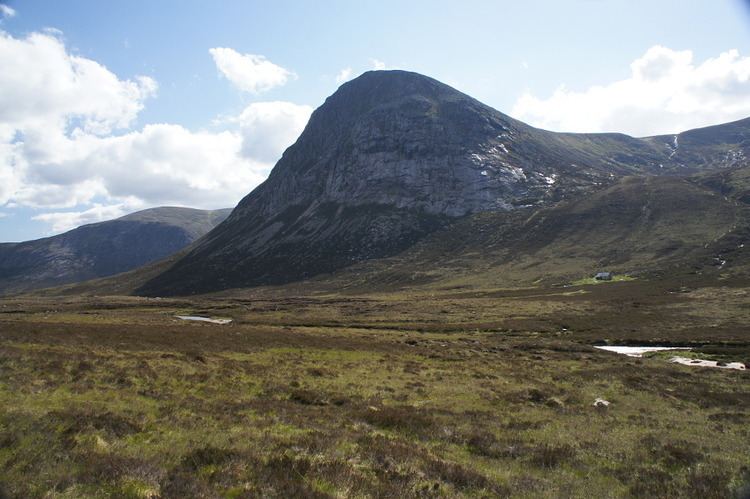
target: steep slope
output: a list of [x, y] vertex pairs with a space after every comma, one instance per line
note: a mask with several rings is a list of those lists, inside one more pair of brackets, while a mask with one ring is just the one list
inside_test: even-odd
[[[288, 282], [328, 272], [364, 260], [396, 254], [432, 232], [467, 214], [547, 204], [609, 185], [624, 175], [683, 173], [699, 168], [675, 160], [659, 138], [638, 139], [619, 134], [561, 134], [535, 129], [509, 117], [429, 77], [402, 71], [373, 71], [341, 86], [313, 115], [298, 141], [285, 152], [267, 180], [244, 199], [224, 223], [205, 237], [163, 273], [145, 283], [137, 292], [148, 295], [194, 294], [235, 287]], [[716, 152], [705, 146], [694, 146], [706, 161]]]
[[[692, 181], [699, 185], [709, 188], [721, 195], [728, 201], [735, 203], [746, 213], [750, 213], [750, 166], [743, 166], [723, 169], [698, 175]], [[743, 273], [750, 277], [750, 223], [739, 223], [734, 225], [721, 239], [719, 244], [711, 245], [714, 252], [714, 264], [719, 264], [733, 274]]]
[[669, 168], [694, 171], [705, 168], [729, 168], [746, 166], [750, 165], [750, 117], [734, 122], [691, 130], [674, 135], [650, 137], [643, 140], [657, 147], [668, 154], [666, 163]]
[[75, 282], [120, 273], [165, 257], [185, 247], [212, 229], [229, 215], [229, 209], [211, 211], [171, 207], [161, 207], [137, 212], [114, 220], [83, 226], [57, 236], [20, 243], [0, 243], [0, 293], [18, 292]]
[[745, 204], [750, 204], [750, 166], [727, 168], [716, 171], [712, 171], [695, 177], [694, 181], [699, 184], [705, 186], [714, 190], [729, 198], [734, 199]]

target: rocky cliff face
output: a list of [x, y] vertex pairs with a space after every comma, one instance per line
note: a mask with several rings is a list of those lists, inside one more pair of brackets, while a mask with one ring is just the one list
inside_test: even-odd
[[285, 282], [327, 272], [363, 259], [382, 257], [399, 251], [457, 217], [481, 211], [509, 210], [519, 206], [541, 205], [609, 184], [624, 175], [681, 172], [692, 168], [674, 155], [661, 138], [638, 139], [619, 134], [560, 134], [539, 130], [511, 118], [429, 77], [402, 71], [374, 71], [345, 84], [316, 110], [298, 141], [286, 151], [265, 183], [244, 198], [225, 223], [201, 240], [187, 255], [139, 290], [142, 294], [159, 295], [199, 293], [232, 287]]
[[28, 242], [0, 244], [0, 293], [18, 292], [81, 281], [94, 278], [107, 276], [133, 269], [162, 258], [182, 249], [212, 229], [228, 216], [230, 209], [211, 211], [166, 207], [146, 210], [125, 216], [115, 220], [83, 226], [60, 235]]
[[[314, 113], [306, 129], [295, 145], [288, 149], [266, 182], [240, 203], [234, 217], [242, 216], [249, 212], [271, 216], [290, 206], [310, 203], [376, 204], [420, 210], [434, 214], [460, 216], [470, 212], [511, 208], [515, 205], [549, 198], [559, 182], [572, 185], [589, 183], [594, 179], [605, 180], [611, 173], [622, 174], [656, 168], [663, 155], [654, 146], [623, 135], [611, 134], [591, 135], [557, 134], [535, 129], [509, 117], [431, 78], [403, 71], [377, 71], [367, 73], [343, 86]], [[593, 150], [589, 143], [610, 149], [612, 158]]]

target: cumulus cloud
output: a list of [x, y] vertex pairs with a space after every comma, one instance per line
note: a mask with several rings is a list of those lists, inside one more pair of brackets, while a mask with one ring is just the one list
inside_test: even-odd
[[399, 69], [395, 66], [390, 66], [378, 59], [371, 58], [366, 65], [360, 65], [356, 70], [351, 67], [347, 67], [340, 70], [334, 77], [336, 84], [340, 85], [360, 75], [363, 71], [374, 70], [378, 70]]
[[84, 132], [101, 134], [108, 133], [115, 129], [128, 127], [143, 108], [145, 100], [155, 94], [157, 86], [154, 80], [146, 76], [140, 76], [130, 80], [120, 80], [105, 67], [92, 60], [69, 54], [60, 38], [49, 33], [33, 33], [21, 40], [0, 31], [0, 64], [3, 68], [0, 77], [0, 122], [5, 129], [21, 130], [39, 128], [53, 124], [57, 127], [77, 129]]
[[351, 78], [353, 71], [351, 67], [348, 67], [341, 70], [337, 74], [335, 78], [335, 80], [337, 84], [341, 84], [351, 79]]
[[132, 210], [160, 205], [179, 205], [200, 208], [230, 207], [266, 178], [273, 164], [304, 128], [312, 108], [285, 102], [263, 102], [251, 104], [238, 115], [223, 120], [220, 129], [194, 131], [177, 124], [155, 123], [134, 130], [132, 126], [148, 99], [156, 94], [157, 84], [149, 76], [122, 79], [97, 62], [69, 53], [59, 34], [47, 32], [16, 38], [0, 31], [0, 145], [0, 207], [28, 207], [47, 211], [34, 218], [52, 225], [53, 231], [66, 230], [76, 225], [111, 218]]
[[230, 206], [245, 194], [249, 186], [255, 186], [267, 176], [270, 165], [241, 155], [243, 139], [241, 134], [233, 131], [213, 132], [193, 132], [179, 125], [167, 124], [146, 125], [142, 130], [116, 136], [102, 137], [90, 136], [64, 137], [54, 144], [55, 151], [44, 151], [55, 160], [27, 164], [25, 170], [28, 185], [20, 189], [14, 199], [29, 206], [68, 207], [90, 202], [95, 198], [103, 196], [114, 198], [133, 196], [149, 204], [178, 204], [199, 207]]
[[83, 211], [79, 211], [48, 213], [43, 214], [32, 217], [33, 220], [41, 221], [50, 224], [52, 233], [57, 233], [67, 231], [79, 226], [113, 219], [122, 216], [131, 211], [133, 207], [125, 204], [105, 205], [96, 204], [92, 207]]
[[380, 60], [376, 59], [372, 58], [374, 59], [370, 59], [370, 64], [373, 70], [385, 70], [387, 67], [386, 63]]
[[512, 111], [514, 116], [536, 126], [558, 131], [583, 132], [622, 132], [637, 136], [675, 133], [693, 128], [726, 122], [750, 116], [750, 57], [744, 57], [736, 50], [730, 50], [696, 64], [691, 50], [678, 51], [662, 46], [653, 46], [630, 65], [630, 76], [624, 80], [593, 86], [584, 90], [574, 90], [561, 86], [549, 97], [543, 99], [526, 92], [518, 99]]
[[299, 105], [288, 102], [273, 101], [253, 103], [246, 107], [242, 113], [232, 120], [239, 125], [243, 140], [241, 152], [243, 156], [263, 162], [270, 163], [277, 161], [284, 149], [294, 142], [306, 125], [313, 110], [311, 106]]
[[4, 4], [0, 4], [0, 18], [4, 18], [2, 17], [8, 18], [13, 17], [16, 15], [16, 11], [12, 8], [9, 6]]
[[13, 195], [19, 188], [21, 184], [20, 168], [15, 163], [18, 146], [7, 142], [0, 138], [0, 206], [8, 203]]
[[257, 94], [285, 84], [291, 78], [296, 78], [295, 74], [280, 66], [273, 63], [261, 55], [247, 54], [242, 54], [230, 48], [222, 47], [208, 49], [219, 71], [234, 85], [239, 89], [246, 92]]
[[[33, 162], [21, 155], [16, 162], [22, 166], [23, 179], [10, 197], [19, 204], [37, 208], [68, 208], [92, 203], [98, 199], [119, 200], [130, 197], [138, 199], [146, 205], [183, 205], [201, 208], [230, 207], [266, 178], [274, 162], [294, 139], [305, 123], [310, 111], [302, 106], [302, 113], [289, 115], [271, 109], [266, 116], [254, 109], [247, 110], [234, 120], [239, 122], [239, 129], [219, 132], [191, 131], [179, 125], [169, 124], [147, 125], [141, 130], [115, 136], [101, 137], [90, 135], [59, 138], [49, 145], [55, 149], [43, 151], [49, 161]], [[44, 143], [31, 146], [43, 148]]]

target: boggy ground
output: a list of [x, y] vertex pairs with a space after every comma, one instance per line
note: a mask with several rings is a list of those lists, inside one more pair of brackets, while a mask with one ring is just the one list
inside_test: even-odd
[[[750, 463], [750, 373], [672, 365], [661, 357], [634, 359], [593, 349], [593, 342], [654, 342], [697, 345], [703, 357], [750, 362], [750, 291], [746, 282], [682, 280], [678, 282], [638, 281], [571, 287], [484, 290], [438, 289], [361, 296], [294, 290], [259, 290], [200, 298], [167, 300], [118, 297], [15, 298], [0, 302], [0, 496], [36, 497], [721, 497], [747, 493]], [[179, 312], [234, 318], [231, 325], [188, 323], [173, 318]], [[599, 396], [611, 403], [608, 408], [593, 407]]]

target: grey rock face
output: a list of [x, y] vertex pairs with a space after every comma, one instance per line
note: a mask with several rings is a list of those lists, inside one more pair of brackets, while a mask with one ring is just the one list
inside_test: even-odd
[[[530, 197], [540, 201], [553, 190], [562, 170], [591, 168], [602, 170], [601, 157], [590, 158], [567, 147], [561, 153], [555, 150], [560, 141], [551, 140], [549, 145], [528, 143], [557, 135], [531, 128], [433, 79], [407, 72], [393, 71], [368, 73], [344, 85], [315, 112], [300, 139], [283, 156], [268, 181], [240, 204], [235, 217], [250, 211], [270, 216], [292, 205], [329, 202], [349, 204], [379, 204], [452, 216], [483, 210], [508, 209]], [[650, 149], [637, 141], [634, 149]]]

